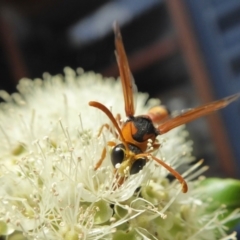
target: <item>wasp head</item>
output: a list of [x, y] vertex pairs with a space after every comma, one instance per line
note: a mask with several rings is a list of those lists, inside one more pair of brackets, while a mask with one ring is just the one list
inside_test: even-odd
[[146, 157], [138, 157], [138, 154], [142, 153], [140, 149], [133, 145], [129, 144], [126, 146], [130, 149], [126, 149], [125, 145], [121, 143], [121, 144], [116, 145], [112, 150], [111, 155], [111, 160], [113, 165], [117, 171], [118, 171], [119, 175], [124, 176], [135, 174], [137, 173], [143, 168], [147, 161]]

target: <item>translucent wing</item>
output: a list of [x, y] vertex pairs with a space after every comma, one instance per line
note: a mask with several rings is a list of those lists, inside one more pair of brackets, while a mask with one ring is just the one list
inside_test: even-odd
[[218, 110], [225, 107], [232, 102], [236, 100], [240, 97], [240, 94], [236, 94], [231, 96], [230, 96], [217, 101], [212, 102], [195, 108], [188, 111], [178, 116], [169, 119], [157, 127], [160, 132], [160, 134], [166, 133], [172, 129], [181, 125], [189, 122]]
[[117, 23], [114, 23], [115, 42], [116, 50], [116, 56], [121, 80], [124, 97], [125, 105], [125, 110], [126, 116], [131, 117], [129, 116], [134, 116], [135, 111], [134, 100], [134, 94], [136, 90], [137, 92], [137, 88], [135, 84], [130, 70], [128, 61], [125, 50], [123, 44], [121, 35], [119, 27]]

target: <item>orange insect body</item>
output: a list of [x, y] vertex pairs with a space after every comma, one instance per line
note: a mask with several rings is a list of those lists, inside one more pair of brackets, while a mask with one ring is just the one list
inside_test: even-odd
[[150, 139], [152, 141], [150, 142], [155, 142], [156, 138], [159, 134], [157, 130], [153, 125], [152, 121], [149, 116], [145, 115], [141, 116], [135, 117], [130, 118], [123, 126], [121, 130], [124, 138], [127, 144], [131, 144], [138, 147], [144, 153], [147, 149], [147, 145]]
[[161, 106], [156, 106], [152, 108], [148, 111], [148, 115], [155, 124], [159, 123], [168, 118], [169, 116], [169, 111], [165, 108], [167, 107]]
[[[140, 171], [150, 159], [155, 161], [164, 167], [173, 175], [177, 178], [182, 185], [182, 192], [187, 192], [188, 188], [187, 184], [181, 175], [163, 161], [150, 154], [161, 147], [156, 138], [158, 135], [163, 134], [178, 126], [184, 124], [223, 108], [240, 97], [240, 94], [233, 95], [225, 98], [193, 109], [173, 118], [169, 117], [167, 109], [161, 106], [157, 106], [149, 110], [148, 115], [134, 116], [135, 111], [134, 106], [134, 98], [133, 98], [135, 86], [129, 66], [118, 25], [116, 23], [114, 26], [116, 51], [116, 56], [120, 74], [123, 91], [125, 106], [125, 113], [128, 118], [121, 128], [109, 109], [102, 104], [94, 101], [89, 102], [89, 105], [98, 108], [106, 114], [113, 124], [116, 130], [119, 139], [122, 143], [118, 144], [112, 141], [107, 143], [108, 146], [112, 147], [111, 156], [111, 160], [115, 170], [120, 178], [118, 185], [122, 184], [125, 178], [130, 174], [134, 174]], [[106, 147], [104, 147], [101, 157], [94, 168], [96, 169], [100, 167], [106, 156]], [[110, 128], [108, 124], [104, 124], [100, 131], [100, 135], [103, 128], [104, 127]], [[158, 127], [154, 127], [157, 123]]]

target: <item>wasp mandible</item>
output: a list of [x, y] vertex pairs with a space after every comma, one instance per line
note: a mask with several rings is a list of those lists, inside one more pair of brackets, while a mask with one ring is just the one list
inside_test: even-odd
[[[186, 193], [188, 189], [187, 184], [182, 176], [175, 170], [160, 159], [156, 158], [152, 153], [157, 150], [160, 146], [156, 138], [159, 135], [166, 133], [172, 129], [218, 110], [225, 107], [232, 102], [239, 98], [240, 94], [236, 94], [195, 108], [175, 117], [168, 116], [167, 110], [160, 106], [150, 109], [149, 113], [145, 115], [135, 116], [134, 99], [134, 94], [135, 84], [130, 69], [128, 61], [122, 40], [122, 38], [118, 24], [114, 23], [115, 44], [116, 50], [115, 52], [120, 75], [123, 92], [125, 107], [125, 112], [128, 119], [120, 127], [119, 120], [119, 115], [116, 119], [109, 109], [101, 103], [94, 101], [89, 102], [90, 106], [97, 108], [104, 112], [108, 117], [116, 130], [116, 133], [121, 143], [118, 144], [112, 141], [111, 141], [106, 144], [112, 148], [111, 155], [111, 160], [116, 172], [120, 178], [119, 186], [129, 174], [135, 174], [139, 172], [150, 159], [155, 161], [167, 169], [182, 185], [182, 192]], [[95, 167], [95, 170], [100, 167], [106, 156], [107, 148], [104, 147], [100, 158]], [[106, 124], [101, 127], [100, 134], [104, 127], [110, 128], [108, 124]], [[149, 151], [149, 142], [151, 142], [152, 147]], [[156, 123], [160, 123], [160, 124], [155, 127]]]

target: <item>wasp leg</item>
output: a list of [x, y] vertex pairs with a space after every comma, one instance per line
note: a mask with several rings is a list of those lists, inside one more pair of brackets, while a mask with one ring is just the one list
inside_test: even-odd
[[115, 118], [119, 126], [121, 126], [122, 122], [121, 124], [121, 115], [119, 113], [115, 116], [117, 117]]
[[[94, 170], [97, 170], [102, 164], [106, 156], [107, 151], [106, 147], [104, 147], [100, 158], [96, 164], [94, 168]], [[117, 144], [114, 142], [110, 141], [106, 144], [109, 146], [113, 147]]]
[[97, 137], [99, 137], [101, 135], [104, 128], [108, 129], [117, 139], [118, 137], [118, 135], [116, 131], [113, 131], [109, 124], [103, 124], [99, 130]]
[[109, 130], [110, 128], [109, 124], [103, 124], [99, 130], [97, 137], [99, 137], [102, 133], [103, 129], [105, 128]]
[[[118, 136], [117, 132], [112, 130], [112, 128], [110, 128], [110, 125], [106, 123], [107, 124], [103, 124], [99, 130], [97, 137], [99, 137], [101, 135], [104, 128], [108, 129], [117, 139], [119, 135]], [[116, 119], [117, 122], [120, 127], [121, 124], [121, 115], [119, 114], [117, 114], [115, 119]]]

